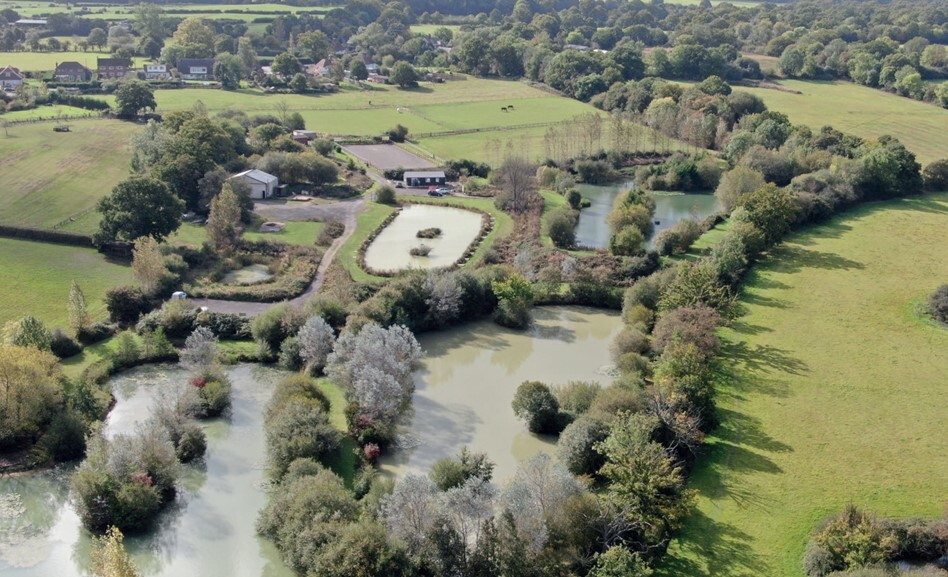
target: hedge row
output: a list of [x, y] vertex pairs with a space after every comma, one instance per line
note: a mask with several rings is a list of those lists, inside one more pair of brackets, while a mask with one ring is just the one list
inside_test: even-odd
[[92, 236], [88, 235], [44, 229], [39, 229], [27, 227], [21, 227], [5, 225], [0, 225], [0, 236], [4, 237], [29, 240], [82, 247], [93, 248]]

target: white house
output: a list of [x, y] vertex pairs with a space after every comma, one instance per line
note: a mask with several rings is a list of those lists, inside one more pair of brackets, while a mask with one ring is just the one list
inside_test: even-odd
[[264, 199], [273, 196], [279, 185], [278, 177], [256, 169], [252, 169], [234, 175], [229, 179], [240, 179], [249, 185], [251, 189], [250, 195], [252, 199]]
[[166, 64], [161, 64], [153, 62], [144, 64], [144, 72], [146, 80], [162, 80], [169, 79], [171, 75]]
[[12, 66], [7, 66], [0, 69], [0, 90], [15, 91], [23, 82], [23, 76], [19, 70]]

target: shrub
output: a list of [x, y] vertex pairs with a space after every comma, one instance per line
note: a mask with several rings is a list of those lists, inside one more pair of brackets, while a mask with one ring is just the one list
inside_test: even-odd
[[634, 256], [640, 254], [644, 251], [645, 243], [645, 238], [642, 232], [636, 226], [626, 226], [611, 236], [609, 240], [609, 249], [612, 254], [624, 256]]
[[938, 321], [942, 323], [948, 324], [948, 284], [940, 286], [931, 296], [929, 300], [929, 310], [931, 315]]
[[284, 340], [281, 346], [278, 361], [280, 368], [291, 371], [298, 371], [302, 366], [300, 339], [294, 336]]
[[43, 451], [52, 459], [58, 462], [66, 461], [82, 457], [85, 450], [85, 443], [86, 425], [80, 417], [71, 411], [64, 411], [56, 414], [52, 419], [40, 442]]
[[635, 328], [629, 327], [625, 327], [616, 337], [613, 342], [611, 348], [612, 357], [615, 361], [624, 354], [631, 352], [641, 354], [647, 354], [650, 348], [647, 336], [641, 331]]
[[700, 305], [692, 307], [684, 307], [672, 310], [662, 315], [655, 325], [652, 336], [652, 346], [657, 354], [661, 354], [667, 345], [676, 340], [681, 342], [694, 344], [704, 354], [710, 357], [716, 353], [720, 344], [716, 331], [723, 321], [720, 314], [715, 310], [707, 306]]
[[591, 416], [597, 416], [605, 420], [611, 420], [614, 416], [620, 412], [636, 412], [644, 409], [644, 402], [640, 394], [632, 390], [623, 387], [613, 386], [603, 389], [593, 402], [588, 413]]
[[183, 429], [180, 438], [176, 444], [175, 451], [178, 458], [182, 463], [188, 463], [196, 460], [204, 456], [206, 452], [207, 444], [206, 436], [203, 431], [198, 425], [190, 424]]
[[516, 416], [526, 422], [529, 430], [534, 433], [543, 434], [556, 434], [562, 429], [559, 417], [559, 404], [547, 385], [536, 381], [526, 381], [519, 386], [512, 402], [512, 407]]
[[571, 381], [565, 385], [553, 388], [553, 392], [558, 402], [561, 409], [574, 415], [579, 415], [587, 412], [602, 389], [598, 383], [582, 381]]
[[215, 374], [204, 377], [198, 377], [192, 383], [198, 390], [199, 403], [196, 409], [196, 417], [207, 418], [218, 416], [224, 412], [231, 404], [231, 384], [225, 375]]
[[557, 443], [557, 455], [560, 460], [574, 475], [588, 475], [595, 474], [604, 463], [604, 457], [594, 448], [597, 444], [605, 439], [609, 433], [609, 426], [601, 420], [591, 416], [582, 416], [564, 428]]
[[376, 202], [383, 204], [393, 205], [397, 203], [395, 190], [392, 186], [386, 185], [382, 185], [377, 189], [375, 198]]
[[329, 422], [325, 412], [315, 406], [288, 401], [277, 410], [268, 412], [266, 423], [267, 452], [270, 466], [274, 477], [281, 478], [294, 460], [301, 458], [311, 458], [317, 461], [323, 461], [338, 450], [341, 440], [341, 435]]
[[59, 358], [64, 359], [73, 356], [82, 352], [82, 346], [75, 340], [70, 337], [61, 329], [57, 328], [52, 332], [50, 342], [50, 351]]
[[429, 478], [442, 492], [464, 485], [469, 479], [480, 479], [486, 482], [492, 478], [494, 465], [487, 457], [486, 453], [472, 453], [464, 446], [456, 458], [448, 457], [440, 459], [433, 464], [429, 472]]
[[570, 189], [564, 195], [566, 199], [568, 205], [572, 208], [577, 210], [581, 208], [582, 206], [583, 197], [579, 191], [575, 189]]
[[948, 190], [948, 158], [934, 161], [927, 165], [922, 172], [922, 175], [926, 189], [934, 192]]
[[578, 223], [579, 214], [578, 210], [566, 207], [561, 207], [552, 213], [548, 222], [548, 233], [554, 245], [560, 248], [571, 248], [575, 246], [576, 242], [576, 227]]
[[345, 231], [345, 225], [343, 222], [335, 220], [331, 220], [326, 222], [324, 227], [317, 239], [317, 244], [326, 246], [332, 244], [333, 240], [337, 239], [343, 235]]
[[134, 334], [130, 331], [125, 331], [118, 336], [115, 350], [113, 356], [115, 364], [120, 367], [125, 366], [130, 366], [135, 364], [141, 359], [141, 349], [136, 340]]
[[688, 250], [691, 246], [702, 234], [702, 229], [698, 222], [692, 219], [684, 219], [671, 227], [658, 233], [654, 243], [655, 249], [661, 256], [669, 256], [683, 253]]
[[90, 345], [108, 338], [115, 334], [117, 328], [114, 324], [104, 323], [97, 323], [81, 328], [77, 332], [77, 340], [84, 345]]
[[433, 227], [420, 230], [415, 234], [417, 238], [431, 239], [436, 238], [442, 235], [442, 229], [436, 227]]
[[105, 297], [106, 305], [110, 318], [114, 322], [127, 325], [135, 323], [141, 315], [150, 310], [150, 305], [146, 296], [139, 288], [130, 286], [120, 286], [108, 290]]
[[279, 352], [283, 341], [287, 338], [296, 334], [305, 322], [305, 316], [303, 312], [289, 304], [284, 303], [271, 308], [264, 313], [255, 317], [251, 325], [251, 333], [265, 357]]
[[322, 411], [328, 413], [331, 404], [319, 387], [316, 379], [303, 375], [292, 375], [279, 382], [268, 404], [267, 410], [268, 414], [278, 412], [291, 403], [313, 406]]
[[425, 257], [429, 255], [432, 249], [430, 246], [423, 244], [419, 245], [419, 246], [411, 248], [409, 252], [411, 256], [421, 257]]

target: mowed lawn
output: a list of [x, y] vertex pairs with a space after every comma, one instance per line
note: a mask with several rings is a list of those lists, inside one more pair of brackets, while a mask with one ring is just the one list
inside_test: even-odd
[[0, 269], [2, 276], [0, 287], [0, 327], [29, 313], [41, 319], [51, 328], [58, 326], [66, 328], [68, 324], [67, 299], [72, 280], [77, 280], [82, 288], [91, 312], [96, 320], [104, 320], [107, 315], [103, 301], [106, 289], [131, 282], [131, 272], [129, 266], [108, 260], [95, 250], [38, 242], [0, 238]]
[[948, 110], [939, 107], [852, 83], [835, 81], [826, 82], [786, 80], [779, 84], [803, 93], [797, 94], [768, 89], [740, 87], [740, 90], [750, 92], [762, 98], [769, 109], [787, 114], [792, 122], [807, 125], [816, 130], [829, 124], [839, 130], [865, 138], [872, 138], [887, 134], [897, 137], [908, 149], [915, 153], [923, 167], [934, 160], [948, 156]]
[[948, 278], [948, 192], [937, 195], [865, 206], [794, 236], [752, 273], [740, 300], [745, 312], [724, 335], [727, 341], [724, 355], [730, 373], [718, 388], [721, 426], [708, 440], [706, 453], [697, 464], [690, 484], [700, 492], [699, 506], [674, 544], [660, 574], [666, 576], [803, 577], [801, 561], [807, 538], [821, 520], [851, 502], [887, 517], [936, 516], [944, 512], [948, 475], [946, 423], [948, 416], [948, 331], [917, 315], [916, 306]]
[[[6, 137], [0, 130], [0, 213], [0, 224], [26, 226], [50, 229], [62, 223], [59, 229], [87, 233], [94, 232], [99, 220], [94, 208], [98, 199], [110, 193], [116, 184], [129, 176], [130, 136], [141, 128], [137, 124], [115, 120], [93, 119], [73, 122], [69, 133], [53, 132], [53, 122], [10, 126]], [[71, 218], [76, 218], [76, 222], [67, 222]]]

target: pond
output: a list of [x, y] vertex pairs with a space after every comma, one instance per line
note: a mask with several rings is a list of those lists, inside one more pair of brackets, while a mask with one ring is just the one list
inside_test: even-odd
[[[265, 443], [263, 433], [263, 410], [277, 381], [286, 373], [253, 365], [240, 365], [227, 369], [233, 385], [233, 406], [230, 416], [204, 423], [209, 445], [205, 463], [184, 466], [175, 503], [160, 516], [155, 528], [149, 534], [126, 537], [126, 546], [145, 576], [258, 577], [293, 577], [294, 573], [283, 565], [274, 546], [254, 534], [257, 512], [265, 505]], [[37, 577], [85, 575], [91, 540], [68, 501], [68, 486], [72, 465], [33, 475], [0, 479], [0, 574]], [[186, 379], [186, 373], [175, 366], [159, 365], [137, 368], [112, 379], [117, 402], [106, 423], [106, 435], [133, 431], [137, 423], [145, 419], [161, 387]]]
[[[479, 213], [462, 209], [441, 206], [415, 204], [406, 206], [384, 230], [379, 234], [365, 252], [365, 266], [378, 271], [398, 271], [413, 268], [425, 269], [451, 266], [462, 256], [467, 248], [480, 232], [483, 216]], [[440, 228], [443, 232], [439, 237], [431, 239], [421, 239], [416, 236], [419, 231], [434, 227]], [[410, 250], [423, 244], [431, 248], [429, 256], [411, 256]]]
[[253, 284], [263, 282], [271, 279], [274, 275], [270, 273], [269, 268], [266, 264], [252, 264], [229, 272], [224, 276], [221, 282], [224, 284]]
[[612, 383], [612, 366], [608, 347], [622, 326], [617, 313], [584, 307], [542, 307], [533, 309], [534, 324], [526, 332], [505, 329], [488, 320], [468, 324], [444, 331], [422, 335], [419, 339], [427, 354], [423, 366], [415, 375], [414, 411], [400, 438], [401, 447], [383, 460], [382, 469], [397, 476], [410, 472], [426, 473], [437, 459], [457, 454], [462, 447], [485, 452], [496, 465], [494, 479], [501, 482], [513, 474], [518, 462], [542, 451], [554, 453], [556, 439], [539, 437], [528, 432], [524, 423], [516, 418], [510, 405], [518, 386], [525, 380], [537, 380], [550, 385], [564, 384], [572, 380], [597, 381], [605, 387]]
[[[607, 186], [578, 185], [579, 192], [591, 201], [591, 205], [581, 210], [577, 231], [577, 244], [601, 249], [609, 245], [610, 230], [606, 220], [616, 198], [634, 184], [630, 181]], [[713, 194], [677, 193], [651, 193], [656, 203], [656, 210], [653, 220], [660, 222], [655, 227], [655, 233], [670, 227], [678, 222], [687, 218], [702, 219], [723, 208]]]

